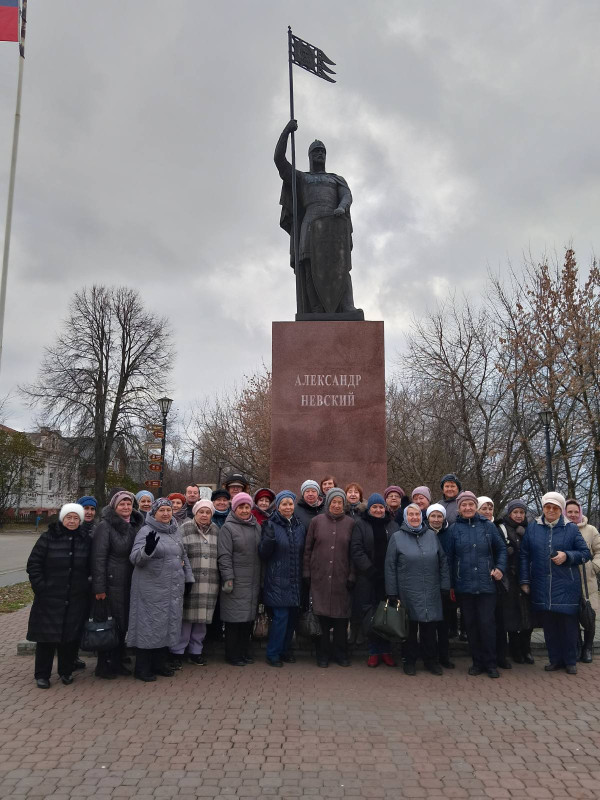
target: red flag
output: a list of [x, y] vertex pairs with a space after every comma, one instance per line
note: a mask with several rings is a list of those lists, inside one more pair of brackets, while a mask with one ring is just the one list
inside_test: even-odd
[[19, 41], [19, 9], [18, 0], [0, 0], [0, 41]]

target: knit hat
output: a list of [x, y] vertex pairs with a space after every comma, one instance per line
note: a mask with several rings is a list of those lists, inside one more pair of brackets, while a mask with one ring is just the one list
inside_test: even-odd
[[459, 492], [462, 490], [462, 485], [457, 475], [453, 473], [448, 473], [443, 476], [440, 481], [440, 486], [443, 492], [443, 486], [445, 482], [454, 482], [458, 486]]
[[481, 496], [477, 498], [477, 510], [479, 511], [484, 503], [491, 503], [493, 507], [494, 505], [494, 501], [489, 497], [485, 496]]
[[153, 503], [149, 512], [151, 516], [155, 516], [156, 512], [163, 506], [167, 506], [172, 508], [172, 503], [168, 498], [162, 497], [158, 497]]
[[146, 497], [146, 496], [150, 498], [153, 503], [154, 501], [154, 496], [150, 491], [146, 490], [140, 490], [140, 491], [136, 493], [135, 497], [138, 502], [139, 504], [139, 502], [142, 497]]
[[385, 506], [385, 499], [381, 494], [377, 493], [372, 493], [369, 497], [367, 501], [367, 510], [370, 510], [373, 505], [378, 504]]
[[92, 496], [84, 496], [77, 500], [77, 504], [83, 507], [87, 506], [91, 506], [97, 509], [97, 500]]
[[567, 506], [572, 505], [577, 506], [579, 513], [577, 521], [577, 524], [582, 523], [583, 519], [583, 513], [581, 504], [577, 500], [573, 498], [569, 498], [566, 500], [565, 511]]
[[62, 506], [59, 513], [59, 521], [62, 522], [65, 516], [70, 513], [77, 513], [80, 519], [80, 523], [84, 521], [84, 510], [83, 506], [78, 503], [67, 503]]
[[506, 507], [506, 515], [509, 516], [514, 510], [519, 508], [523, 510], [527, 514], [528, 509], [526, 504], [523, 500], [517, 499], [509, 502]]
[[430, 504], [431, 502], [431, 492], [427, 486], [417, 486], [413, 491], [411, 495], [411, 499], [415, 497], [415, 495], [420, 494], [426, 497]]
[[214, 514], [215, 508], [213, 504], [210, 500], [206, 499], [201, 499], [195, 503], [192, 509], [192, 512], [194, 516], [200, 509], [205, 508], [209, 508], [212, 514]]
[[337, 487], [334, 487], [328, 491], [325, 498], [325, 508], [328, 510], [333, 499], [337, 497], [341, 498], [345, 505], [346, 500], [346, 496], [343, 490]]
[[547, 504], [552, 504], [560, 507], [562, 513], [564, 513], [566, 505], [566, 501], [563, 495], [557, 492], [552, 491], [545, 494], [542, 498], [542, 507]]
[[134, 499], [134, 495], [130, 492], [125, 490], [121, 490], [113, 495], [111, 499], [109, 504], [111, 508], [116, 509], [119, 503], [124, 500], [130, 500], [133, 505]]
[[442, 504], [436, 503], [429, 506], [426, 510], [426, 517], [429, 518], [429, 516], [433, 511], [437, 511], [442, 513], [445, 520], [446, 516], [446, 509]]
[[226, 489], [222, 488], [218, 488], [212, 492], [211, 497], [211, 502], [220, 497], [223, 497], [230, 501], [231, 497], [229, 493]]
[[259, 488], [254, 494], [253, 498], [255, 504], [262, 497], [267, 497], [271, 503], [275, 500], [276, 494], [269, 488]]
[[303, 497], [304, 493], [307, 489], [312, 488], [316, 490], [320, 496], [321, 492], [320, 485], [315, 480], [309, 479], [303, 482], [301, 486], [300, 491], [301, 497]]
[[401, 497], [405, 497], [405, 492], [400, 486], [394, 485], [390, 485], [385, 489], [383, 497], [387, 500], [388, 495], [392, 492], [397, 492]]
[[231, 503], [232, 510], [235, 511], [241, 504], [248, 503], [251, 507], [253, 502], [250, 495], [245, 492], [240, 492], [235, 495], [232, 500]]
[[275, 507], [278, 508], [282, 500], [286, 498], [290, 498], [295, 504], [296, 500], [296, 495], [290, 490], [283, 490], [278, 492], [274, 499]]
[[174, 492], [168, 495], [168, 499], [172, 501], [172, 500], [177, 499], [181, 500], [182, 504], [185, 505], [187, 501], [186, 500], [185, 495], [182, 494], [177, 492]]
[[414, 508], [419, 512], [420, 518], [419, 528], [422, 527], [422, 513], [420, 507], [415, 503], [410, 503], [404, 508], [403, 515], [404, 521], [408, 526], [414, 530], [419, 530], [409, 523], [407, 517], [407, 510], [410, 508]]
[[474, 493], [470, 491], [466, 490], [460, 493], [457, 497], [457, 506], [460, 510], [461, 503], [466, 500], [472, 500], [477, 507], [478, 500]]

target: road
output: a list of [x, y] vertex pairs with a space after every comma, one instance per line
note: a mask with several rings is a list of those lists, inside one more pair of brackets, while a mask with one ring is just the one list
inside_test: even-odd
[[32, 530], [16, 533], [0, 533], [0, 586], [6, 586], [28, 580], [25, 568], [28, 557], [39, 534]]

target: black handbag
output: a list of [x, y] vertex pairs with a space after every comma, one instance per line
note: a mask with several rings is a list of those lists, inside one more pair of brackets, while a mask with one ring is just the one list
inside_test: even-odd
[[304, 638], [312, 638], [322, 636], [322, 630], [319, 620], [312, 610], [312, 597], [309, 603], [309, 608], [300, 617], [298, 622], [297, 631], [298, 635]]
[[371, 632], [389, 641], [403, 641], [407, 639], [409, 635], [409, 621], [406, 609], [402, 607], [399, 601], [396, 606], [390, 605], [388, 600], [379, 603], [372, 620], [371, 627]]
[[[496, 592], [501, 595], [509, 592], [509, 580], [506, 574], [503, 572], [503, 577], [499, 580], [492, 578], [496, 588]], [[494, 565], [495, 561], [490, 537], [486, 536], [488, 543], [488, 547], [490, 555], [492, 566]], [[504, 537], [506, 542], [506, 536], [503, 530]]]
[[581, 596], [579, 601], [578, 618], [579, 623], [584, 630], [587, 631], [595, 630], [596, 618], [596, 612], [590, 604], [585, 563], [582, 565], [583, 579], [585, 590], [585, 597]]
[[[93, 615], [88, 619], [84, 625], [80, 646], [82, 651], [89, 652], [102, 652], [115, 649], [119, 646], [120, 642], [119, 632], [117, 622], [114, 618], [109, 615], [105, 612], [106, 607], [101, 607], [105, 613], [99, 612], [97, 603], [93, 608]], [[102, 621], [96, 618], [99, 616], [106, 616], [105, 620]]]

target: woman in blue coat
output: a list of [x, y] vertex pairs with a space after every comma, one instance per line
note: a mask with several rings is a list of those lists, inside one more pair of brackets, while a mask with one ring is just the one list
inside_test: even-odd
[[565, 498], [558, 492], [549, 492], [542, 497], [543, 514], [528, 525], [521, 544], [520, 557], [520, 581], [523, 592], [530, 594], [533, 609], [541, 613], [545, 639], [548, 651], [549, 662], [545, 667], [545, 671], [554, 671], [565, 667], [568, 674], [576, 674], [577, 646], [579, 635], [578, 611], [581, 592], [579, 565], [590, 559], [590, 553], [586, 543], [577, 526], [564, 518]]
[[507, 567], [507, 550], [506, 545], [495, 525], [477, 512], [477, 498], [471, 491], [463, 491], [457, 498], [458, 516], [448, 531], [449, 542], [447, 552], [453, 593], [458, 597], [468, 639], [473, 663], [468, 672], [472, 677], [486, 671], [490, 678], [499, 678], [497, 666], [495, 609], [496, 605], [496, 582], [502, 579]]
[[296, 496], [291, 491], [283, 490], [276, 495], [274, 505], [276, 510], [263, 524], [261, 540], [259, 546], [259, 557], [267, 563], [264, 579], [264, 604], [272, 609], [272, 622], [270, 627], [266, 653], [266, 661], [270, 666], [282, 667], [284, 662], [293, 663], [295, 659], [291, 651], [291, 645], [300, 607], [302, 583], [302, 564], [305, 538], [306, 532], [304, 526], [294, 514]]

